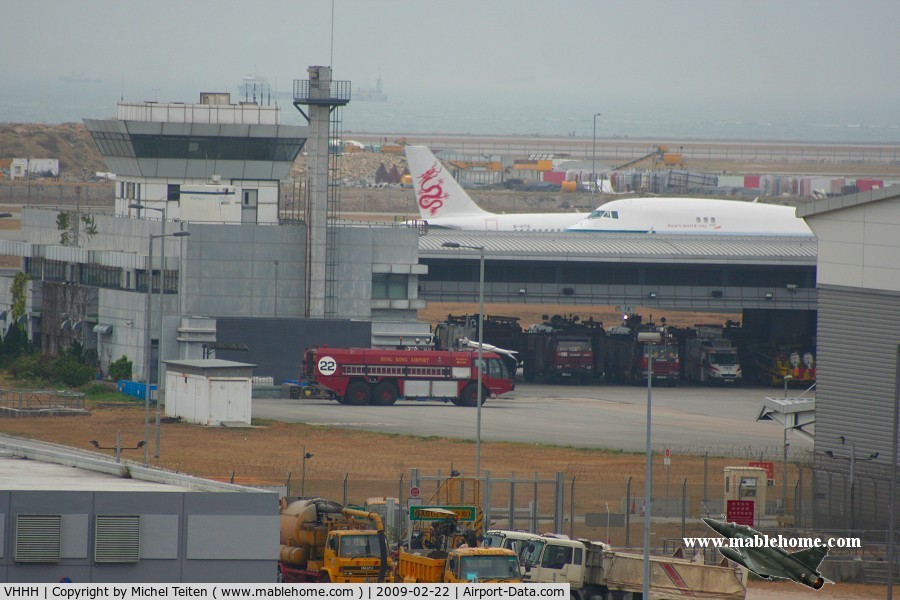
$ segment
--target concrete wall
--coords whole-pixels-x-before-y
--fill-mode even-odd
[[[246,582],[273,583],[275,577],[279,530],[277,497],[266,493],[164,492],[16,490],[0,492],[0,531],[3,535],[0,550],[0,582],[55,582],[66,576],[74,583],[105,582]],[[97,563],[93,561],[94,521],[97,515],[140,515],[140,560],[135,563]],[[15,563],[15,522],[18,514],[39,515],[61,515],[61,557],[59,563]]]
[[[317,345],[327,345],[337,347],[368,347],[372,336],[372,324],[366,321],[283,318],[273,319],[221,318],[217,320],[217,342],[244,343],[250,348],[249,352],[226,350],[216,350],[215,358],[252,363],[258,365],[253,374],[257,376],[272,376],[277,384],[287,379],[298,380],[304,349]]]

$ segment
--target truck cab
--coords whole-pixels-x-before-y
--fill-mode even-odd
[[[487,532],[482,543],[485,547],[510,549],[517,555],[520,570],[523,574],[533,567],[543,543],[539,535],[526,532],[511,530],[492,530]]]
[[[579,541],[568,539],[545,538],[541,546],[540,553],[536,558],[535,564],[530,568],[529,577],[529,582],[554,583],[569,583],[572,590],[580,589],[583,585],[586,553],[584,544]]]
[[[445,553],[424,550],[414,551],[401,548],[398,559],[395,582],[402,583],[475,583],[522,582],[517,556],[512,550],[503,548],[460,547]]]
[[[370,583],[377,582],[381,566],[379,532],[372,530],[336,530],[329,533],[326,542],[322,563],[319,569],[322,574],[322,582],[343,583]]]

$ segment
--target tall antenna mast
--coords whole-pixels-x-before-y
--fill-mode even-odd
[[[335,0],[332,0],[331,28],[330,53],[330,66],[334,67],[333,59],[334,37],[334,20],[335,4]]]

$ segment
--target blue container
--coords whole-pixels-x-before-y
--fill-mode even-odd
[[[142,382],[138,382],[123,380],[118,380],[117,385],[118,391],[127,395],[141,399],[145,399],[145,392],[146,384]],[[152,392],[158,389],[156,385],[150,385],[151,393],[151,399],[157,395]]]

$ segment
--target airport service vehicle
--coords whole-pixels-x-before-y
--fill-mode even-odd
[[[389,572],[388,555],[382,519],[376,513],[347,508],[321,498],[281,498],[280,552],[278,566],[278,581],[289,583],[362,583],[385,582]],[[359,519],[366,521],[372,525],[364,525]]]
[[[647,382],[650,357],[652,352],[652,375],[654,383],[659,382],[672,386],[676,385],[680,375],[680,357],[677,341],[664,327],[657,328],[651,324],[643,326],[635,327],[614,327],[607,330],[606,349],[606,370],[608,380],[612,382],[628,382],[639,384]],[[659,342],[638,341],[638,332],[651,330],[659,331],[663,339]],[[637,320],[636,315],[631,318]]]
[[[709,385],[740,385],[743,375],[736,348],[730,340],[722,339],[688,338],[685,343],[685,374],[686,380]]]
[[[594,375],[594,356],[591,337],[587,335],[562,331],[546,331],[532,328],[526,334],[526,342],[523,360],[523,367],[525,380],[531,382],[537,377],[544,377],[548,383],[555,383],[567,380],[575,380],[587,384]]]
[[[476,406],[478,397],[478,351],[402,350],[318,347],[306,350],[303,376],[310,382],[335,394],[338,402],[349,405],[393,405],[400,396],[409,399],[435,399],[449,401],[458,406]],[[482,351],[485,366],[482,370],[482,402],[489,397],[502,395],[514,389],[511,375],[498,354]]]
[[[621,598],[639,597],[643,590],[643,555],[615,551],[607,544],[592,541],[547,538],[537,564],[530,569],[528,581],[532,583],[569,583],[571,598],[575,600],[609,600]],[[649,591],[653,600],[671,600],[693,598],[732,600],[743,600],[746,595],[746,585],[736,570],[728,567],[707,565],[686,560],[667,557],[651,556]]]
[[[482,335],[483,349],[497,353],[506,363],[511,375],[516,375],[520,361],[519,353],[522,347],[524,333],[518,323],[519,317],[485,315],[483,319],[484,330]],[[449,314],[446,320],[435,325],[433,338],[435,348],[444,350],[477,348],[479,315],[455,315]]]

